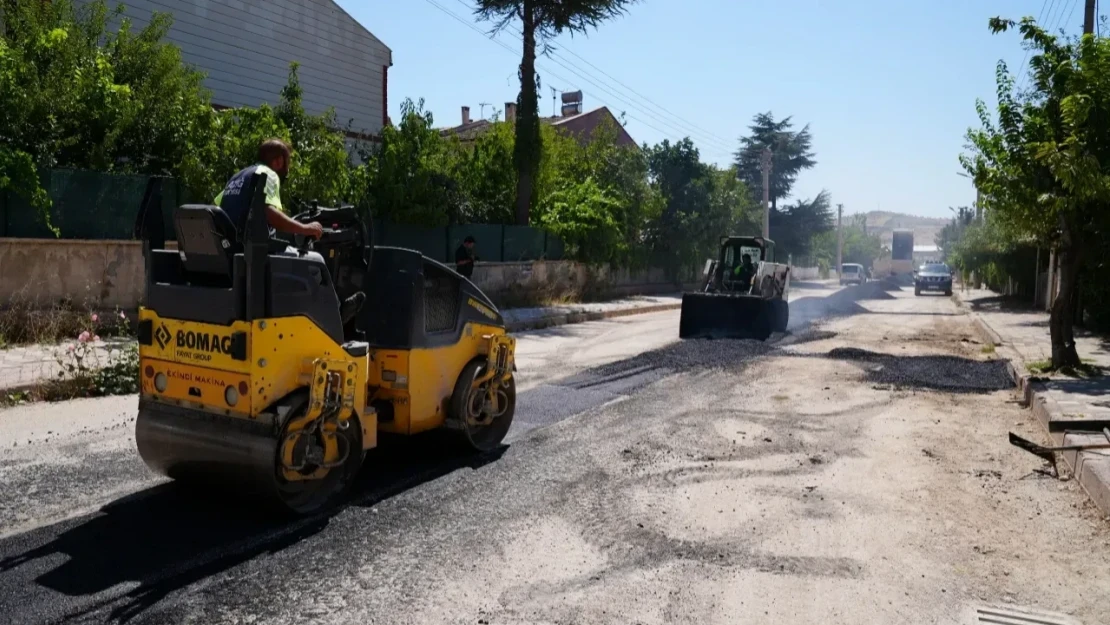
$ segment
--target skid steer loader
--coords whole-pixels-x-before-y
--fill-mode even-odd
[[[366,452],[378,444],[378,431],[409,435],[440,428],[452,429],[462,444],[482,453],[500,446],[515,412],[514,341],[496,307],[475,284],[443,265],[412,250],[372,246],[369,230],[353,208],[324,209],[314,206],[294,219],[326,225],[319,242],[294,241],[301,253],[290,255],[288,242],[270,238],[264,210],[264,176],[256,174],[251,182],[252,205],[245,227],[237,228],[217,206],[185,205],[173,211],[177,250],[166,249],[158,180],[148,187],[135,229],[143,242],[146,282],[138,329],[141,385],[136,431],[137,451],[152,470],[170,477],[257,496],[296,514],[313,513],[337,500],[357,474]],[[360,312],[344,325],[339,303],[359,290],[368,296]]]
[[[789,265],[775,263],[775,247],[773,241],[759,237],[730,237],[722,237],[718,258],[707,260],[703,274],[704,280],[700,291],[684,293],[682,297],[679,337],[684,338],[741,338],[765,340],[774,332],[785,332],[789,321],[789,307],[787,301],[789,286]],[[752,262],[745,266],[745,257]]]

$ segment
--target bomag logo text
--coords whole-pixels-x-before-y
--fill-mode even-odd
[[[232,340],[231,336],[212,333],[178,330],[176,336],[177,355],[194,360],[211,361],[211,354],[219,354],[230,355],[232,347]]]
[[[477,310],[485,316],[492,320],[496,320],[496,314],[490,309],[484,305],[472,298],[469,298],[468,303],[469,305]]]

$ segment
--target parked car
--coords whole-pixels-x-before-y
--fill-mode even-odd
[[[953,272],[945,263],[926,263],[914,272],[914,279],[915,295],[921,295],[922,291],[940,291],[947,295],[952,295]]]
[[[849,284],[861,284],[866,280],[865,271],[862,265],[856,264],[842,264],[841,268],[840,281],[840,285]]]

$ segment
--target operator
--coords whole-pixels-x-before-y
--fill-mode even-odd
[[[324,232],[320,222],[301,223],[286,215],[281,202],[280,185],[288,175],[292,158],[291,147],[281,139],[268,139],[259,146],[258,163],[241,170],[232,177],[214,202],[230,219],[239,233],[244,233],[252,199],[245,192],[253,175],[257,173],[265,174],[267,178],[265,189],[266,217],[271,237],[277,231],[319,240]],[[354,318],[366,298],[364,292],[358,292],[341,302],[340,311],[344,325]],[[312,258],[324,263],[323,257],[316,252],[308,251],[303,253],[288,245],[282,255]],[[313,266],[312,271],[320,284],[323,280],[319,271]]]
[[[752,263],[750,254],[742,254],[742,263],[734,269],[735,281],[749,287],[756,271]]]
[[[470,278],[473,273],[475,261],[477,257],[474,252],[475,240],[474,236],[467,236],[459,247],[455,253],[455,258],[456,272],[465,277]]]

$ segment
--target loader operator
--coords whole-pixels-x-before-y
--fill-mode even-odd
[[[252,198],[248,197],[244,190],[255,173],[265,174],[267,178],[265,190],[266,216],[271,236],[277,231],[318,240],[323,235],[323,227],[319,222],[301,223],[286,215],[281,202],[280,189],[281,182],[287,177],[291,163],[291,147],[280,139],[269,139],[260,144],[258,155],[258,163],[241,170],[232,177],[214,202],[230,219],[239,233],[244,232]],[[365,300],[365,293],[358,292],[341,302],[340,313],[344,325],[354,318]],[[303,253],[290,246],[284,251],[284,255],[300,257]],[[308,250],[304,255],[324,262],[323,256]],[[322,283],[322,276],[313,268],[317,280]]]
[[[755,274],[755,268],[752,263],[750,254],[742,254],[742,263],[734,269],[734,278],[735,282],[743,287],[750,287],[753,278]]]

